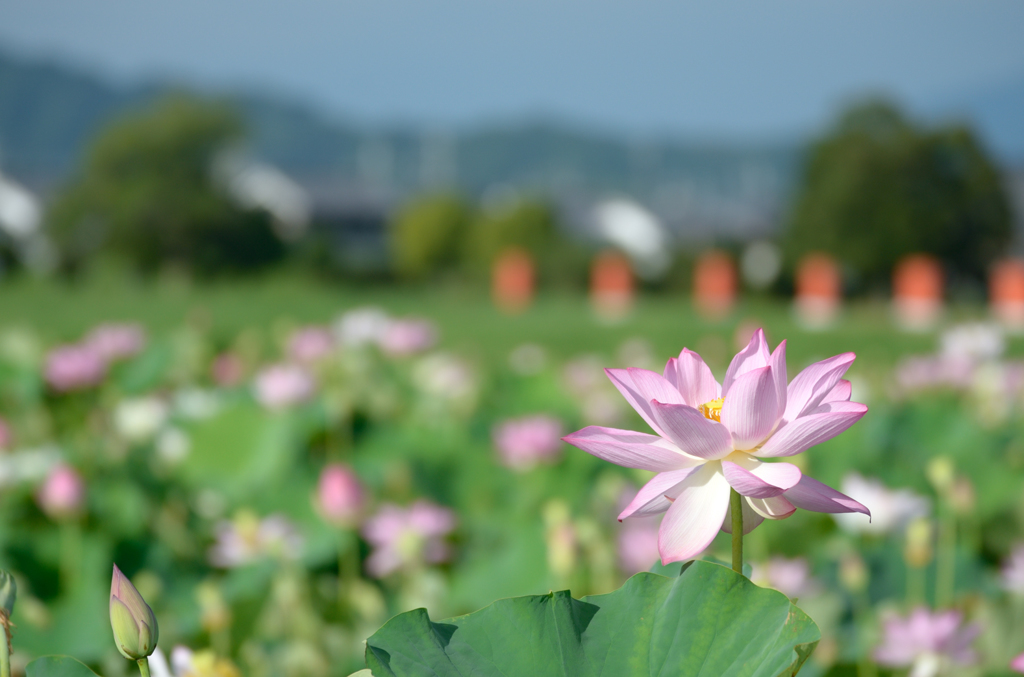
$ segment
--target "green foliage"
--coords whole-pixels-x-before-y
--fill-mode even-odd
[[[435,195],[414,200],[403,208],[389,226],[389,242],[395,271],[401,276],[408,279],[421,279],[429,277],[457,265],[471,218],[471,208],[460,198],[450,195]]]
[[[73,269],[86,265],[96,254],[109,253],[131,262],[141,271],[152,271],[166,264],[176,264],[201,274],[256,268],[281,258],[284,248],[271,229],[270,217],[262,212],[241,209],[215,184],[212,171],[215,156],[227,144],[238,139],[242,128],[234,112],[222,106],[175,96],[122,118],[103,131],[90,148],[79,179],[62,194],[50,214],[50,228],[59,246],[65,267]]]
[[[523,200],[508,208],[482,213],[474,220],[466,251],[467,263],[472,267],[489,272],[493,262],[500,253],[512,247],[518,247],[530,253],[536,261],[549,258],[552,246],[557,238],[555,215],[546,204]]]
[[[398,615],[367,640],[366,662],[375,675],[411,677],[431,675],[529,676],[562,675],[609,675],[637,677],[655,674],[771,677],[795,675],[816,646],[821,634],[813,622],[781,593],[759,588],[745,578],[719,565],[698,560],[673,579],[650,573],[637,574],[616,592],[573,600],[567,591],[498,601],[480,611],[439,623],[432,622],[423,608]]]
[[[831,132],[812,148],[785,241],[785,251],[791,265],[809,251],[829,252],[868,283],[886,283],[896,262],[904,255],[915,252],[934,253],[955,273],[982,279],[990,262],[1003,250],[1011,235],[1011,215],[998,172],[970,130],[959,125],[929,130],[919,129],[892,107],[883,103],[871,103],[850,109]]]
[[[26,677],[97,677],[95,673],[82,663],[70,656],[45,656],[32,661],[26,668]]]

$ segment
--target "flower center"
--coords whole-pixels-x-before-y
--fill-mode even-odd
[[[724,397],[723,397],[701,404],[697,409],[708,419],[720,422],[721,412],[724,402]]]

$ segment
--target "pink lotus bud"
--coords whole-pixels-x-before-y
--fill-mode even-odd
[[[37,502],[45,514],[54,519],[60,519],[72,516],[79,512],[83,506],[85,495],[85,486],[79,474],[70,466],[64,464],[60,464],[54,467],[37,493]]]
[[[127,358],[141,352],[145,344],[145,333],[141,326],[134,324],[106,324],[95,327],[85,339],[84,344],[90,347],[105,360],[112,361]]]
[[[290,358],[296,361],[304,363],[314,362],[327,356],[334,350],[335,344],[334,336],[328,329],[320,327],[308,327],[296,331],[289,339],[287,352]]]
[[[285,364],[269,366],[257,375],[255,383],[255,394],[258,401],[265,407],[272,410],[279,410],[304,401],[308,399],[314,394],[315,384],[311,376],[302,368],[298,366]]]
[[[4,419],[0,418],[0,450],[9,450],[12,444],[13,436],[9,424]]]
[[[47,382],[55,391],[64,392],[85,389],[100,384],[106,373],[106,362],[100,354],[89,345],[67,345],[55,349],[49,353],[46,360],[45,377]]]
[[[320,476],[317,495],[317,506],[322,516],[328,521],[339,526],[350,527],[358,523],[365,503],[365,493],[355,473],[347,466],[340,464],[334,464],[326,466]]]

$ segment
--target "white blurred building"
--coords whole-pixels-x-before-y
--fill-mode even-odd
[[[659,218],[635,201],[620,198],[615,198],[598,202],[594,207],[592,214],[594,233],[602,240],[622,250],[630,259],[635,271],[642,279],[657,280],[666,273],[671,263],[670,236]]]

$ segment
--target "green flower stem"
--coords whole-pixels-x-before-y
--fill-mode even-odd
[[[0,677],[11,677],[10,652],[10,635],[7,627],[8,623],[6,617],[6,612],[0,610],[0,612],[3,616],[3,635],[0,639]]]
[[[732,569],[739,574],[743,575],[743,529],[742,498],[735,489],[731,489],[730,497],[732,544]]]
[[[148,658],[142,658],[137,661],[140,671],[142,677],[150,677],[150,670],[148,660]]]
[[[81,528],[77,517],[71,516],[62,520],[59,527],[60,550],[59,563],[59,580],[63,594],[76,592],[79,582],[79,570],[82,554],[82,537]]]
[[[956,518],[951,508],[947,505],[942,508],[943,512],[939,520],[938,551],[936,562],[936,590],[935,601],[937,609],[945,609],[952,604],[955,591],[956,528]]]

